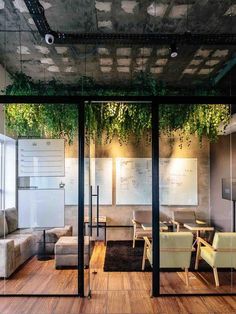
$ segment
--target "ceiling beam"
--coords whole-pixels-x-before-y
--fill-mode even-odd
[[[68,33],[61,31],[56,31],[52,30],[45,16],[44,9],[38,0],[24,0],[25,3],[33,19],[40,34],[44,39],[46,34],[51,34],[54,38],[53,43],[58,44],[109,44],[113,43],[122,44],[130,44],[159,45],[169,45],[172,43],[178,44],[197,45],[236,45],[236,34],[199,34],[187,32],[180,34],[147,33],[102,33],[98,32],[92,33]]]

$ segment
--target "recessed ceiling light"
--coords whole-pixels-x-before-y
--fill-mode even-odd
[[[176,44],[171,44],[170,49],[171,52],[170,55],[172,58],[176,58],[178,55]]]
[[[113,59],[111,58],[100,58],[100,65],[105,66],[111,66],[113,63]]]
[[[147,8],[147,13],[152,16],[157,17],[163,17],[168,7],[169,6],[165,4],[161,4],[153,3]]]
[[[98,11],[109,12],[111,11],[111,8],[112,2],[105,2],[95,1],[95,6]]]

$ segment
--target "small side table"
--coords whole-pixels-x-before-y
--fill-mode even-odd
[[[46,253],[46,231],[44,228],[43,233],[43,249],[41,253],[40,251],[40,255],[38,251],[37,259],[40,261],[46,261],[52,259],[52,257]],[[40,241],[39,243],[41,243]]]

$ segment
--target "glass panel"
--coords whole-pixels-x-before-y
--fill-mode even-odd
[[[234,110],[228,105],[182,105],[161,105],[159,118],[160,128],[160,137],[159,162],[160,176],[159,180],[160,188],[160,216],[164,216],[169,226],[169,230],[160,232],[160,294],[189,294],[230,293],[234,292],[236,242],[234,224],[235,219],[234,212],[234,138],[233,121],[230,117]]]
[[[5,277],[4,294],[78,294],[77,254],[78,246],[77,236],[78,232],[78,157],[77,134],[77,105],[60,104],[56,105],[50,104],[39,105],[27,104],[10,104],[3,107],[6,118],[4,131],[0,136],[3,140],[3,155],[1,159],[3,163],[1,181],[3,185],[2,192],[2,201],[4,213],[6,218],[5,239],[0,239],[5,248],[0,257],[2,264],[0,277]],[[4,281],[0,280],[0,288]]]
[[[152,268],[147,263],[142,272],[142,261],[144,249],[144,243],[143,236],[151,237],[152,223],[152,192],[151,188],[152,182],[152,151],[150,130],[151,124],[151,108],[148,103],[136,102],[132,103],[128,102],[95,102],[88,104],[86,110],[89,110],[90,118],[89,130],[90,158],[90,182],[93,194],[93,204],[92,208],[93,228],[91,245],[93,249],[90,264],[91,291],[136,290],[147,291],[147,295],[151,293],[151,274]],[[99,207],[97,208],[97,195],[99,193]]]

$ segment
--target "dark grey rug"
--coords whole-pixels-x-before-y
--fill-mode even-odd
[[[132,241],[108,241],[107,244],[105,260],[104,265],[104,271],[115,272],[138,272],[142,271],[142,259],[143,255],[144,241],[136,241],[136,246],[133,250],[132,245]],[[198,272],[205,272],[212,271],[212,269],[204,260],[200,261]],[[196,272],[194,268],[196,255],[196,251],[192,255],[189,271]],[[152,269],[147,259],[144,271],[148,272],[152,271]],[[173,272],[181,270],[179,269],[172,269],[174,268],[167,269],[165,268],[160,270],[163,272]],[[230,269],[221,269],[221,271],[230,271]]]
[[[105,260],[104,267],[104,271],[115,272],[137,272],[142,271],[142,259],[143,255],[144,241],[136,241],[136,246],[133,250],[132,245],[132,241],[108,241],[107,243]],[[145,271],[151,271],[152,269],[150,265],[147,260],[146,264]]]

